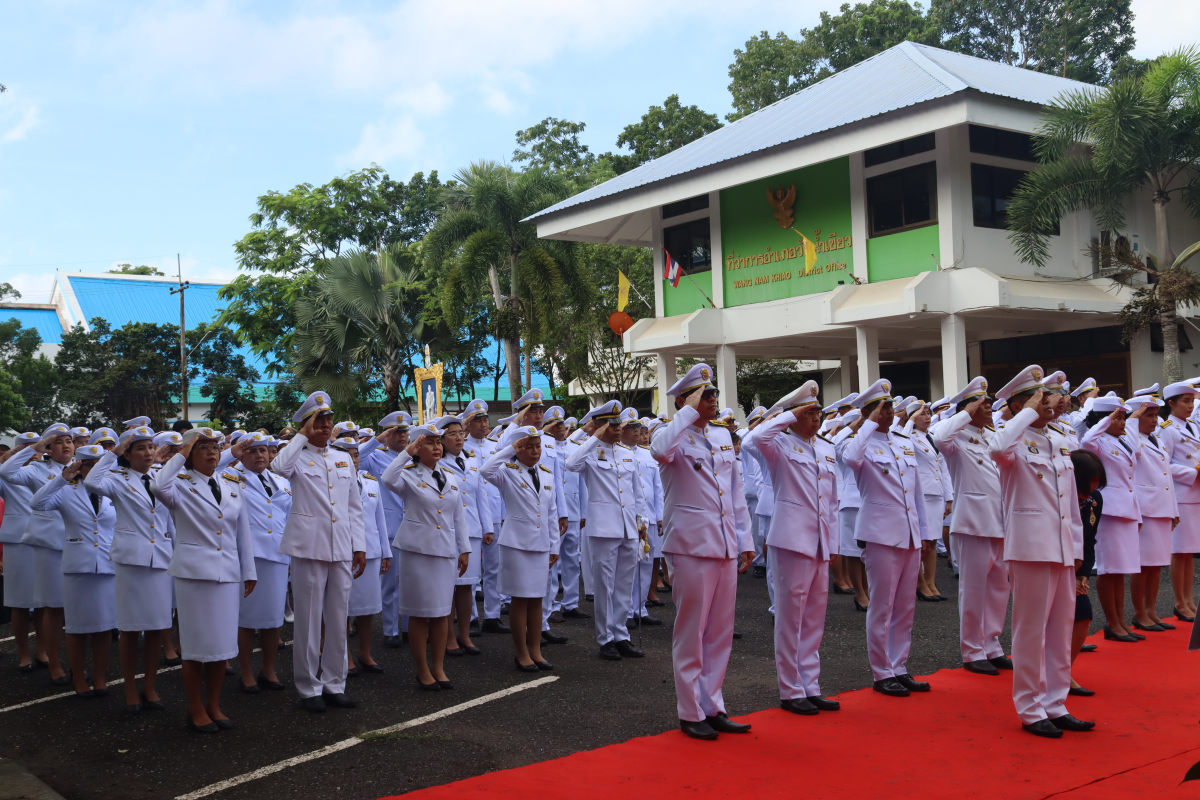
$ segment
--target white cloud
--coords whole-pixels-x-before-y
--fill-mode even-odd
[[[421,154],[424,139],[413,119],[408,116],[398,116],[383,119],[365,126],[359,142],[352,150],[337,158],[338,166],[357,167],[370,163],[385,163],[398,159],[412,159]]]
[[[22,295],[20,299],[10,298],[8,302],[41,303],[48,303],[54,278],[53,272],[46,271],[37,273],[23,272],[6,276],[0,279],[11,284]]]
[[[5,144],[23,140],[27,134],[39,121],[39,115],[38,106],[31,100],[11,89],[0,96],[0,132],[0,142]]]
[[[1132,55],[1141,58],[1154,58],[1179,47],[1196,46],[1197,32],[1200,28],[1200,4],[1190,0],[1133,0],[1134,26],[1137,43]]]

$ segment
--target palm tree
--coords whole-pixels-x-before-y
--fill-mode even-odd
[[[372,377],[377,374],[382,377],[388,413],[398,409],[401,384],[413,355],[419,350],[422,332],[419,272],[414,252],[403,244],[395,244],[377,253],[358,249],[330,260],[327,268],[314,282],[313,291],[296,300],[294,306],[296,320],[294,370],[307,392],[324,387],[339,404],[348,404],[375,385]]]
[[[1157,318],[1163,333],[1165,381],[1172,382],[1182,379],[1177,332],[1177,302],[1186,300],[1195,283],[1193,273],[1175,259],[1167,208],[1177,194],[1194,215],[1200,213],[1200,52],[1190,47],[1163,56],[1140,78],[1125,79],[1107,87],[1069,92],[1047,108],[1035,145],[1042,168],[1027,175],[1015,193],[1008,210],[1010,237],[1021,260],[1041,266],[1049,259],[1048,233],[1066,213],[1082,208],[1090,209],[1102,230],[1122,231],[1128,202],[1143,190],[1150,190],[1156,221],[1156,257],[1160,281],[1182,290],[1158,291]]]
[[[569,185],[562,177],[535,167],[519,172],[492,161],[479,161],[458,172],[443,194],[446,208],[425,239],[423,252],[429,272],[442,273],[444,314],[449,325],[459,327],[466,300],[487,291],[496,307],[497,337],[503,342],[511,397],[514,401],[521,395],[521,341],[525,340],[527,355],[553,337],[556,321],[572,306],[586,300],[590,288],[578,277],[569,244],[538,240],[535,226],[521,220],[570,194]],[[530,384],[530,360],[527,356],[525,387]]]

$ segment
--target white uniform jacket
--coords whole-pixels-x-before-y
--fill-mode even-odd
[[[1004,532],[1000,471],[989,450],[989,440],[997,434],[992,428],[978,428],[970,424],[970,415],[964,409],[941,423],[933,438],[947,461],[953,485],[954,509],[951,521],[951,533],[991,538],[1003,538]]]
[[[12,457],[0,467],[0,477],[8,484],[22,486],[33,494],[60,475],[63,466],[49,460],[29,463],[36,453],[32,448],[26,448]],[[37,510],[31,507],[29,518],[22,536],[19,540],[23,544],[39,546],[62,551],[66,538],[66,529],[61,515],[56,510]]]
[[[558,441],[548,434],[542,434],[542,461],[552,468],[554,477],[556,507],[561,517],[566,517],[566,502],[564,493],[565,481],[565,470],[563,466],[565,454],[558,446]]]
[[[90,491],[110,499],[116,511],[116,519],[110,556],[115,563],[164,569],[168,568],[173,552],[172,538],[174,525],[169,508],[147,493],[141,474],[127,468],[117,468],[117,456],[108,451],[100,458],[84,480],[85,487]]]
[[[77,479],[67,482],[59,475],[38,490],[33,497],[31,507],[37,511],[56,512],[61,516],[65,529],[65,541],[62,558],[62,570],[64,574],[113,574],[116,570],[109,556],[116,517],[111,501],[97,494],[99,510],[93,506],[87,488]]]
[[[373,475],[381,484],[383,474],[398,455],[394,450],[382,445],[377,438],[373,438],[359,447],[359,468]],[[384,486],[383,499],[384,515],[388,528],[387,533],[389,537],[393,535],[393,531],[398,528],[404,514],[404,505],[402,499]]]
[[[1117,517],[1141,522],[1141,515],[1135,488],[1137,484],[1135,476],[1136,466],[1142,453],[1140,434],[1136,430],[1136,421],[1127,426],[1125,435],[1118,437],[1107,432],[1112,420],[1106,415],[1084,434],[1082,447],[1098,456],[1105,467],[1106,485],[1102,492],[1104,500],[1103,513],[1105,517]]]
[[[747,454],[742,460],[742,473],[744,490],[747,497],[752,497],[757,498],[759,494],[761,480],[760,473],[760,469],[756,458]],[[745,446],[745,437],[743,437],[743,449]]]
[[[632,448],[634,453],[644,497],[649,513],[648,520],[659,523],[663,523],[663,501],[661,480],[657,462],[653,459],[648,447],[638,445]]]
[[[351,561],[355,552],[365,552],[365,540],[361,501],[353,465],[347,453],[310,445],[304,434],[297,434],[271,463],[271,470],[289,480],[292,492],[292,505],[278,550],[283,554],[318,561]]]
[[[217,469],[211,477],[184,467],[186,456],[176,452],[154,476],[153,489],[157,498],[170,509],[175,523],[176,545],[167,573],[176,578],[233,583],[257,579],[249,517],[241,479],[235,469]],[[220,496],[219,502],[212,492],[213,481],[217,485]]]
[[[589,499],[586,482],[580,473],[566,469],[566,462],[575,451],[582,446],[582,442],[569,439],[560,444],[564,454],[564,497],[567,505],[566,514],[568,521],[577,523],[587,518],[587,510]],[[496,489],[488,484],[491,489]]]
[[[365,556],[368,560],[380,558],[392,558],[391,545],[387,535],[383,506],[382,489],[381,484],[375,477],[364,471],[358,473],[364,525]]]
[[[1182,421],[1172,415],[1160,425],[1160,433],[1170,455],[1172,476],[1175,483],[1176,502],[1180,504],[1193,504],[1200,503],[1200,481],[1196,480],[1200,469],[1200,429],[1195,422]]]
[[[785,429],[797,421],[794,412],[787,411],[761,424],[754,430],[756,444],[770,472],[775,493],[775,510],[766,539],[767,547],[776,547],[824,561],[839,550],[836,460],[832,444],[820,436],[807,441]]]
[[[1136,492],[1139,506],[1143,518],[1175,518],[1179,516],[1179,510],[1175,495],[1175,485],[1171,475],[1171,456],[1167,449],[1167,443],[1160,431],[1153,434],[1140,436],[1141,454],[1137,461],[1135,469]]]
[[[4,500],[4,510],[2,522],[0,522],[0,544],[15,543],[20,543],[27,528],[31,510],[30,506],[33,493],[21,484],[4,482],[0,479],[0,493]]]
[[[913,449],[917,456],[918,469],[925,497],[939,497],[945,502],[951,502],[954,496],[949,467],[938,447],[929,433],[915,430],[910,419],[902,432],[913,442]],[[926,520],[931,527],[941,528],[940,520]]]
[[[689,406],[683,406],[670,421],[657,427],[652,435],[651,454],[659,464],[664,494],[664,538],[662,552],[700,557],[734,559],[741,553],[755,550],[750,534],[751,523],[729,431],[719,426],[696,427],[699,413]]]
[[[832,439],[837,461],[838,488],[839,510],[850,508],[857,509],[861,507],[861,497],[853,471],[844,462],[843,453],[845,445],[856,432],[847,426],[836,433]]]
[[[755,514],[759,516],[772,516],[774,509],[774,491],[772,477],[766,463],[758,449],[755,443],[755,435],[761,426],[761,424],[752,431],[749,431],[742,441],[742,450],[743,456],[748,455],[754,465],[753,469],[757,478],[758,487],[757,502]]]
[[[258,473],[239,467],[238,472],[244,483],[243,493],[249,512],[249,521],[255,558],[282,563],[290,563],[290,557],[278,551],[291,506],[291,496],[288,482],[268,469]]]
[[[468,436],[466,440],[463,453],[469,453],[480,469],[496,451],[498,443],[491,438],[479,439]],[[487,495],[491,508],[492,532],[498,534],[502,515],[502,500],[499,488],[486,481],[481,481],[481,488]]]
[[[845,442],[842,453],[844,461],[854,474],[862,499],[855,530],[856,540],[896,547],[920,548],[928,524],[916,456],[912,442],[901,434],[880,431],[876,422],[864,420],[860,429]]]
[[[623,539],[639,539],[636,514],[651,522],[652,509],[646,501],[643,484],[638,472],[637,456],[633,450],[619,443],[609,444],[602,442],[595,436],[591,436],[571,452],[566,461],[566,470],[579,474],[586,484],[589,504],[584,517],[589,520],[584,532],[590,538]]]
[[[527,468],[516,460],[516,449],[510,445],[499,450],[485,463],[480,472],[483,478],[500,489],[505,512],[499,543],[511,548],[526,551],[559,554],[561,546],[558,521],[560,515],[557,506],[553,470],[541,460],[534,469],[538,470],[540,490],[535,489]]]
[[[384,473],[382,482],[404,502],[406,512],[392,543],[396,549],[433,556],[455,558],[460,554],[473,552],[469,538],[463,499],[464,487],[460,478],[444,470],[440,470],[445,482],[441,491],[430,469],[416,461],[405,451],[398,455]]]
[[[461,470],[454,456],[444,456],[439,465],[447,475],[455,477],[463,489],[461,499],[464,509],[464,521],[469,539],[482,539],[486,533],[494,532],[494,526],[491,515],[491,504],[484,488],[487,484],[480,475],[481,464],[477,463],[477,459],[470,457],[465,448],[460,455],[464,466]]]
[[[1006,561],[1025,561],[1048,562],[1070,566],[1083,557],[1083,540],[1073,465],[1065,440],[1045,429],[1034,429],[1029,426],[1039,417],[1036,409],[1024,408],[989,440],[989,451],[999,467],[1003,500],[1005,535],[1004,557]]]

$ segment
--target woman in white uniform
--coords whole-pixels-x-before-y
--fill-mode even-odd
[[[21,543],[32,548],[36,597],[42,609],[41,625],[38,632],[39,646],[46,650],[52,684],[65,686],[71,683],[59,660],[59,645],[64,629],[62,551],[65,541],[65,528],[61,515],[54,511],[32,510]],[[59,475],[71,461],[75,446],[69,428],[65,423],[54,423],[44,431],[38,442],[16,454],[0,467],[0,478],[7,484],[22,485],[31,492],[35,492]]]
[[[454,608],[456,618],[451,621],[455,634],[454,646],[447,648],[450,655],[477,655],[482,652],[470,639],[471,614],[475,604],[473,587],[481,580],[482,550],[484,535],[493,531],[490,498],[485,489],[486,484],[478,474],[482,461],[477,450],[465,452],[466,432],[460,419],[456,417],[443,417],[438,422],[442,432],[443,457],[440,463],[443,470],[458,481],[463,490],[462,495],[464,522],[471,547],[471,555],[466,572],[455,579]],[[473,416],[480,412],[463,412]]]
[[[169,511],[151,492],[150,468],[155,458],[154,431],[143,425],[121,433],[117,446],[105,453],[84,479],[84,485],[89,491],[112,501],[116,513],[111,558],[115,565],[118,628],[121,632],[119,651],[128,713],[166,708],[156,692],[156,678],[162,644],[172,624],[173,582],[167,570],[172,556],[172,525]],[[136,683],[139,634],[143,635],[143,686],[140,695]]]
[[[214,430],[202,426],[186,432],[180,451],[171,457],[154,478],[153,489],[157,498],[172,511],[177,542],[168,570],[176,585],[184,684],[189,705],[187,722],[193,731],[211,733],[232,728],[234,723],[220,711],[219,702],[227,661],[238,654],[238,616],[241,599],[254,591],[256,576],[248,513],[242,481],[234,469],[217,469],[220,451]],[[207,696],[202,691],[202,682],[207,684]]]
[[[447,474],[439,465],[443,452],[440,430],[435,422],[410,429],[412,440],[384,471],[381,481],[402,500],[406,512],[392,544],[399,552],[399,614],[409,616],[409,643],[417,668],[416,678],[422,689],[428,691],[448,690],[454,688],[443,669],[456,577],[464,575],[469,565],[471,549],[465,522],[461,481]],[[426,642],[431,649],[432,665],[426,662]]]
[[[1159,419],[1156,412],[1164,403],[1152,395],[1140,395],[1130,399],[1127,404],[1130,408],[1145,403],[1151,408],[1137,422],[1142,451],[1135,468],[1136,492],[1142,519],[1139,541],[1141,571],[1130,576],[1130,592],[1134,607],[1133,628],[1143,631],[1159,631],[1176,629],[1174,625],[1167,623],[1157,614],[1156,607],[1163,567],[1171,565],[1171,534],[1180,517],[1175,494],[1175,484],[1171,474],[1171,455],[1159,431]]]
[[[1145,636],[1131,632],[1124,618],[1125,577],[1141,571],[1139,533],[1141,516],[1135,488],[1135,470],[1142,453],[1141,440],[1136,421],[1151,407],[1142,403],[1128,418],[1133,424],[1127,425],[1125,406],[1120,398],[1101,397],[1094,400],[1086,422],[1088,429],[1082,438],[1081,446],[1099,457],[1105,469],[1106,487],[1103,492],[1103,514],[1097,532],[1096,549],[1097,591],[1107,622],[1104,631],[1104,639],[1134,643]]]
[[[21,484],[0,481],[0,492],[4,500],[4,513],[0,528],[0,544],[3,548],[4,586],[3,605],[11,611],[11,623],[19,658],[18,671],[23,674],[32,672],[36,666],[29,647],[29,637],[31,622],[40,627],[40,614],[31,615],[30,610],[41,607],[36,594],[34,556],[33,548],[21,543],[31,513],[30,504],[33,492]],[[27,432],[16,436],[14,449],[0,456],[1,465],[41,438],[37,433]],[[45,651],[45,640],[35,632],[36,665],[46,667],[50,664]]]
[[[908,406],[908,420],[903,431],[912,441],[916,456],[929,526],[922,544],[921,567],[917,590],[919,600],[928,601],[949,600],[936,587],[937,551],[935,546],[942,536],[942,525],[938,522],[950,514],[952,494],[951,482],[947,465],[928,433],[933,414],[924,402],[918,400]]]
[[[363,574],[352,581],[347,614],[352,619],[359,642],[359,662],[357,667],[348,646],[348,676],[353,677],[363,673],[382,673],[385,669],[374,660],[371,651],[373,617],[382,612],[381,577],[391,569],[391,544],[387,539],[380,485],[375,477],[359,469],[358,440],[352,436],[345,436],[331,441],[331,446],[346,453],[353,461],[359,487],[364,524],[366,566]]]
[[[117,627],[115,570],[109,556],[116,516],[111,501],[87,490],[82,481],[106,451],[96,445],[83,445],[75,451],[75,460],[35,493],[30,506],[36,512],[60,514],[65,528],[65,541],[62,558],[64,611],[67,653],[76,696],[82,698],[107,697],[106,671],[112,643],[111,631]],[[86,679],[85,657],[89,638],[93,657],[93,684],[89,686]]]
[[[865,568],[861,558],[862,550],[858,546],[855,534],[857,515],[862,502],[853,472],[842,460],[842,449],[861,423],[861,412],[854,408],[843,415],[832,438],[837,456],[837,483],[839,507],[839,549],[840,559],[846,560],[846,571],[854,590],[854,603],[857,611],[866,612],[869,604],[869,588]]]

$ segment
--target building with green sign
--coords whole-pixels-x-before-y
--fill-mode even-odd
[[[1076,383],[1089,376],[1123,396],[1161,379],[1161,347],[1149,333],[1122,344],[1116,315],[1133,290],[1112,280],[1087,252],[1090,243],[1124,241],[1152,259],[1155,223],[1149,198],[1132,198],[1126,231],[1102,231],[1086,210],[1064,217],[1051,237],[1049,263],[1037,269],[1018,260],[1009,242],[1005,215],[1008,198],[1024,173],[1037,168],[1030,142],[1045,104],[1086,84],[912,43],[903,43],[647,164],[533,215],[539,237],[651,247],[661,276],[665,252],[684,268],[677,287],[660,277],[655,288],[655,317],[639,320],[624,336],[626,351],[657,357],[659,392],[675,382],[675,357],[703,358],[716,367],[723,405],[737,407],[736,358],[816,360],[822,367],[827,401],[882,377],[892,377],[896,392],[932,399],[955,392],[978,373],[999,386],[1029,362],[1063,370]],[[1200,240],[1200,225],[1175,203],[1170,220],[1179,242]],[[1200,331],[1191,318],[1184,310],[1181,344],[1186,372],[1197,373],[1187,351]]]

